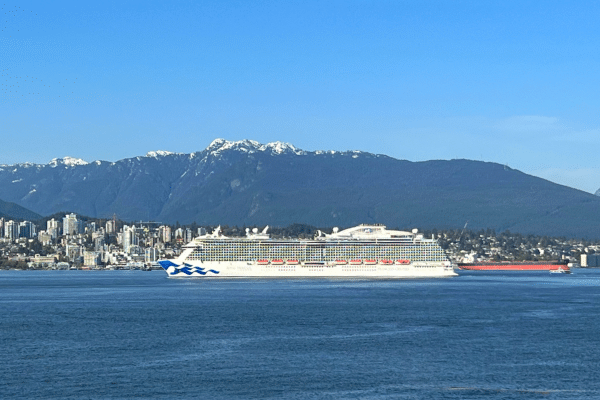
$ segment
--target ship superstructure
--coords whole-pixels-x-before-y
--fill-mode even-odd
[[[212,233],[201,236],[184,246],[183,252],[177,259],[160,261],[160,265],[166,270],[169,277],[357,277],[392,278],[455,276],[451,263],[435,239],[426,239],[414,229],[412,232],[388,230],[382,225],[362,225],[339,231],[336,227],[330,235],[319,231],[314,239],[275,239],[270,237],[267,226],[262,232],[246,229],[246,237],[227,237],[222,234],[220,227]]]

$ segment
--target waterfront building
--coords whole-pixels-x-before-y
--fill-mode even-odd
[[[100,253],[95,251],[84,251],[83,255],[84,263],[85,266],[96,266],[100,264],[101,256],[100,258]]]
[[[581,267],[600,267],[600,254],[582,254],[581,257],[580,263]]]
[[[56,254],[50,254],[46,256],[42,256],[38,254],[36,254],[32,260],[33,261],[43,263],[52,263],[57,261],[58,257],[58,255]]]
[[[56,269],[63,270],[68,270],[70,268],[70,264],[67,262],[58,262],[56,265]]]
[[[30,259],[29,268],[55,268],[58,257],[56,254],[51,254],[46,256],[42,256],[37,254],[32,258]]]

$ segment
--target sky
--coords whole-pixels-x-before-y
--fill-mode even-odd
[[[24,162],[46,163],[57,157],[71,156],[89,161],[100,160],[115,161],[157,150],[187,153],[203,150],[217,137],[229,140],[283,141],[305,150],[361,150],[413,161],[460,158],[496,162],[555,182],[593,193],[600,187],[600,24],[600,1],[439,1],[417,0],[369,1],[147,1],[2,1],[0,30],[0,165]]]

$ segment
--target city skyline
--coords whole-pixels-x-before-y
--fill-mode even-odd
[[[152,224],[136,226],[121,222],[118,230],[114,219],[81,221],[75,213],[67,213],[61,218],[47,220],[45,224],[36,225],[29,221],[18,222],[0,217],[0,269],[16,268],[21,269],[143,269],[159,268],[156,262],[168,255],[172,256],[183,250],[182,246],[195,238],[220,237],[224,234],[231,239],[246,237],[242,242],[251,242],[270,237],[267,226],[260,235],[257,229],[241,229],[237,227],[224,227],[225,233],[220,226],[207,235],[207,230],[194,224],[174,228],[169,225]],[[508,232],[498,233],[490,229],[477,231],[455,229],[430,232],[450,255],[454,262],[474,263],[480,258],[487,260],[513,260],[517,257],[523,260],[549,260],[566,262],[581,259],[581,266],[598,266],[600,246],[597,241],[517,234]],[[322,235],[321,231],[314,227],[291,225],[284,228],[274,228],[274,237],[281,240],[304,239]],[[360,226],[344,230],[345,234],[357,230]],[[283,262],[271,253],[274,263]],[[335,228],[331,228],[331,236],[340,232]],[[423,240],[425,232],[417,236],[417,240]],[[385,228],[375,224],[372,228]]]
[[[287,142],[305,150],[360,150],[413,161],[460,158],[496,162],[551,181],[593,193],[600,187],[600,165],[594,152],[600,142],[600,101],[595,94],[599,56],[593,47],[600,30],[594,19],[600,5],[590,2],[571,4],[538,1],[489,4],[471,1],[337,2],[215,2],[162,4],[158,2],[96,3],[26,1],[2,5],[4,18],[0,34],[1,72],[0,113],[2,138],[20,138],[4,142],[0,164],[31,162],[44,164],[55,158],[70,156],[91,162],[97,160],[117,161],[159,150],[183,153],[202,151],[214,138]]]

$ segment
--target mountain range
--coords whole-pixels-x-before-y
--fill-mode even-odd
[[[305,151],[286,143],[276,142],[264,144],[249,140],[231,142],[217,138],[204,150],[188,154],[159,151],[115,162],[101,161],[88,162],[68,157],[41,164],[0,165],[0,199],[15,203],[44,216],[64,209],[101,219],[115,214],[123,220],[153,220],[169,223],[227,224],[232,225],[283,225],[303,223],[319,226],[349,226],[361,223],[382,223],[392,227],[429,229],[434,228],[462,228],[467,221],[470,229],[488,228],[543,235],[600,238],[600,197],[538,178],[497,163],[467,160],[438,160],[415,162],[359,151]]]

